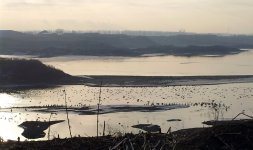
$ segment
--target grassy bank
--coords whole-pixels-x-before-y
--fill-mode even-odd
[[[127,134],[123,136],[119,136],[115,137],[113,136],[91,137],[77,137],[66,139],[55,138],[55,139],[48,141],[37,141],[15,142],[16,141],[2,142],[0,145],[0,149],[90,149],[94,150],[99,149],[138,149],[176,149],[180,150],[187,149],[204,149],[208,150],[225,149],[233,150],[240,149],[253,149],[253,120],[234,124],[228,124],[220,125],[208,128],[203,128],[185,129],[170,133],[170,131],[167,133],[141,133],[136,135],[132,134]]]

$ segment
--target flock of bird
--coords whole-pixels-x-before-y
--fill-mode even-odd
[[[246,105],[253,106],[253,88],[251,84],[231,84],[225,85],[215,85],[193,86],[180,86],[158,87],[101,87],[101,105],[106,105],[121,104],[125,105],[129,104],[134,105],[156,105],[179,104],[183,104],[192,106],[209,107],[219,106],[229,110],[231,105],[239,103],[242,104],[246,100],[251,100],[251,103]],[[80,85],[73,86],[67,86],[49,89],[39,90],[31,90],[14,93],[13,96],[19,97],[19,101],[15,107],[42,106],[40,107],[59,106],[65,106],[65,96],[66,98],[68,107],[80,107],[92,105],[97,105],[99,96],[99,87],[91,87]],[[16,124],[21,123],[21,121],[32,120],[37,120],[44,121],[48,120],[48,115],[39,113],[31,115],[31,112],[17,109],[17,111],[0,109],[0,122],[5,121],[12,122]]]
[[[207,103],[213,101],[226,103],[226,105],[232,104],[234,100],[238,100],[249,99],[253,98],[253,87],[249,86],[242,87],[221,85],[212,85],[208,86],[181,86],[159,87],[101,87],[101,105],[125,104],[140,105],[149,105],[147,104],[159,105],[172,103],[187,104],[191,105],[204,102]],[[97,105],[99,96],[99,87],[90,87],[79,85],[75,86],[68,86],[57,88],[41,90],[33,90],[22,92],[15,96],[20,97],[19,101],[15,107],[24,106],[22,107],[31,106],[42,106],[61,105],[65,105],[65,96],[66,96],[68,107],[79,107],[93,105]],[[66,93],[62,91],[65,89]]]

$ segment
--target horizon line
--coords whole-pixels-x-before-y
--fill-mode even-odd
[[[247,33],[249,34],[243,33],[238,33],[214,32],[194,32],[181,30],[177,31],[172,31],[154,30],[116,30],[101,29],[97,30],[73,30],[57,28],[55,29],[42,29],[28,30],[24,30],[6,29],[0,29],[0,31],[13,31],[25,33],[38,33],[44,31],[46,31],[50,33],[56,33],[58,29],[59,30],[62,30],[59,32],[66,33],[93,33],[112,34],[127,34],[127,32],[129,32],[128,34],[143,34],[147,33],[152,34],[173,34],[199,34],[218,35],[244,35],[253,36],[253,33]]]

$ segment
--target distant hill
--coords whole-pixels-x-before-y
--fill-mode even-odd
[[[161,53],[161,48],[164,55],[170,55],[185,56],[186,52],[188,56],[201,56],[204,50],[204,55],[209,55],[218,54],[225,55],[234,53],[234,51],[240,52],[239,48],[253,48],[253,36],[240,35],[236,36],[227,36],[203,34],[185,34],[166,36],[138,36],[119,34],[82,33],[64,33],[60,34],[44,31],[37,34],[31,34],[8,30],[0,30],[0,54],[17,55],[21,54],[34,55],[44,57],[67,55],[77,55],[100,56],[141,56],[147,54],[152,54]],[[215,46],[219,44],[219,47]]]
[[[215,45],[213,46],[188,46],[184,47],[168,46],[157,46],[145,48],[139,50],[144,54],[152,54],[154,49],[155,49],[158,54],[164,55],[183,56],[191,57],[194,56],[222,56],[234,54],[237,54],[241,52],[241,50],[237,48],[228,47],[224,46],[219,46]]]
[[[46,65],[37,60],[14,59],[1,58],[0,59],[0,84],[23,84],[44,83],[54,83],[61,82],[59,81],[72,77],[62,71]]]
[[[159,45],[166,45],[185,46],[193,45],[198,46],[208,46],[219,45],[228,47],[241,48],[253,48],[253,36],[245,35],[229,35],[225,36],[221,35],[205,34],[191,34],[187,35],[182,35],[162,36],[154,36],[148,37]]]

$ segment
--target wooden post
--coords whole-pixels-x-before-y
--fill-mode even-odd
[[[50,140],[50,126],[49,126],[48,133],[48,140]],[[51,117],[53,113],[50,113],[49,122],[50,125],[50,123]]]
[[[98,138],[98,133],[99,131],[98,132],[99,118],[99,113],[100,109],[99,111],[100,107],[101,95],[101,94],[102,80],[100,84],[99,97],[97,107],[97,136]]]
[[[63,92],[64,90],[65,98],[65,107],[67,118],[69,130],[70,136],[72,138],[71,128],[68,114],[67,100],[66,97],[66,91],[64,88]]]
[[[103,136],[105,136],[105,122],[104,120],[103,132]]]

